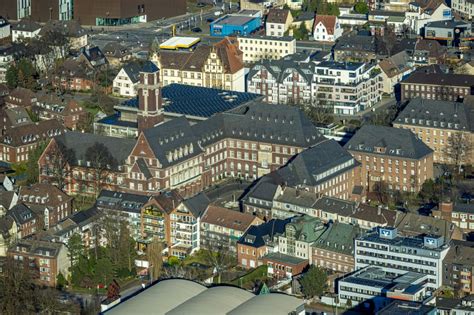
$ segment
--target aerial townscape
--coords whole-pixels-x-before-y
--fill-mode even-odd
[[[328,314],[427,315],[474,315],[474,58],[473,0],[151,0],[0,0],[0,314],[221,315],[225,314],[312,315]]]

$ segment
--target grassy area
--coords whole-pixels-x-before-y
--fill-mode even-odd
[[[200,250],[198,251],[192,255],[187,256],[183,261],[183,265],[185,266],[189,265],[193,263],[198,263],[204,265],[208,265],[207,261],[208,261],[206,254],[203,250]]]
[[[90,208],[95,204],[95,200],[94,196],[88,195],[83,195],[79,194],[75,196],[73,203],[73,207],[79,211],[86,210]]]
[[[236,285],[242,287],[246,287],[253,284],[256,280],[266,280],[267,276],[267,267],[266,265],[262,265],[253,270],[246,274],[241,277],[238,278],[231,281],[231,284]]]

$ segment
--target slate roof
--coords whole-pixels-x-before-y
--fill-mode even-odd
[[[289,218],[284,220],[278,219],[273,219],[265,223],[255,226],[251,226],[242,237],[238,240],[238,244],[241,244],[258,248],[272,242],[276,241],[276,237],[285,233],[285,226],[292,220]]]
[[[96,201],[95,206],[100,209],[101,208],[134,213],[140,213],[143,205],[147,203],[149,199],[149,197],[141,195],[107,190],[102,190]]]
[[[27,32],[33,32],[38,30],[41,29],[41,25],[28,18],[25,19],[21,19],[19,23],[12,25],[12,30]]]
[[[335,141],[331,140],[326,140],[310,148],[305,150],[296,156],[283,167],[274,172],[279,176],[281,182],[285,183],[289,186],[296,186],[301,185],[314,186],[321,182],[326,181],[331,178],[349,170],[359,165],[352,156]],[[346,162],[349,164],[331,175],[323,176],[322,174],[327,171]],[[318,178],[319,174],[323,178]]]
[[[298,73],[302,77],[303,77],[308,84],[311,84],[314,72],[314,66],[310,63],[302,63],[297,60],[284,58],[279,60],[263,60],[256,64],[249,70],[248,77],[250,79],[254,77],[259,71],[264,69],[270,73],[275,80],[279,83],[283,83],[285,79],[292,76],[294,72]],[[293,58],[292,56],[288,56],[288,58]],[[309,56],[305,56],[306,59]]]
[[[319,199],[318,195],[304,190],[300,190],[292,187],[285,187],[280,194],[276,195],[275,201],[296,205],[307,208],[314,208],[315,204]]]
[[[434,152],[418,138],[410,130],[390,127],[370,125],[364,125],[356,133],[346,144],[344,148],[350,151],[389,156],[398,156],[404,158],[414,159],[418,160]],[[377,152],[376,148],[385,148],[385,152]]]
[[[68,37],[72,37],[76,38],[81,37],[87,34],[87,31],[81,27],[80,23],[76,20],[66,20],[62,21],[56,20],[50,20],[44,25],[39,34],[42,36],[50,31],[57,31],[63,34]]]
[[[79,226],[82,226],[86,224],[92,220],[96,217],[100,215],[100,214],[99,210],[95,207],[94,207],[89,208],[89,209],[77,212],[70,217],[70,218],[73,222]]]
[[[62,247],[65,246],[63,243],[50,242],[46,241],[42,241],[34,239],[23,239],[18,241],[12,249],[16,252],[16,246],[21,246],[19,247],[27,248],[29,254],[44,256],[49,257],[56,257],[59,253]],[[46,251],[48,251],[50,255],[46,255]]]
[[[7,210],[9,210],[11,204],[13,199],[16,194],[14,191],[0,191],[0,205]]]
[[[461,21],[457,21],[453,19],[454,20],[443,20],[430,22],[425,25],[425,28],[440,28],[453,29],[457,27],[467,27],[469,24],[466,22]]]
[[[328,250],[333,252],[337,252],[343,254],[353,256],[354,252],[354,239],[360,236],[364,235],[365,232],[359,227],[354,225],[342,223],[337,221],[329,225],[329,226],[319,238],[316,242],[312,244],[312,247]]]
[[[86,165],[86,160],[85,156],[87,149],[97,142],[103,144],[117,161],[120,166],[129,155],[135,145],[136,141],[135,139],[126,139],[113,137],[109,137],[95,134],[77,132],[73,131],[69,131],[55,138],[59,143],[63,144],[65,148],[72,149],[74,153],[74,159],[73,163],[77,165],[81,160],[81,165]]]
[[[409,63],[411,59],[405,50],[394,55],[379,62],[379,66],[386,75],[390,78],[402,74],[410,69]]]
[[[143,134],[155,156],[164,167],[184,161],[203,152],[198,143],[198,139],[196,135],[193,131],[188,120],[182,116],[167,122],[145,130]],[[181,156],[177,153],[181,150]],[[185,151],[184,147],[189,148]]]
[[[139,76],[141,68],[141,66],[139,63],[135,62],[130,62],[123,66],[123,68],[122,68],[130,79],[132,83],[137,83],[139,80]]]
[[[202,192],[194,196],[183,201],[183,203],[186,207],[193,215],[196,218],[200,218],[209,205],[210,201],[204,192]]]
[[[34,212],[28,207],[25,204],[19,203],[7,211],[7,215],[11,216],[15,221],[18,225],[22,225],[32,221],[36,219],[36,216]]]
[[[402,235],[412,236],[416,236],[424,234],[443,236],[446,241],[450,240],[452,236],[453,232],[456,227],[454,224],[442,219],[438,219],[433,217],[420,215],[412,213],[405,213],[398,216],[394,225],[397,229]]]
[[[352,32],[339,37],[334,47],[334,50],[351,51],[358,51],[375,52],[375,47],[376,45],[374,36],[370,36],[359,34],[355,32]]]
[[[332,197],[324,196],[316,202],[314,207],[325,212],[337,214],[341,216],[349,216],[356,210],[356,206],[353,202],[340,199]]]
[[[402,112],[398,116],[393,123],[396,124],[422,126],[443,129],[469,131],[474,132],[474,105],[467,102],[462,103],[446,101],[416,98],[411,100]]]
[[[35,123],[16,126],[10,127],[4,130],[2,137],[1,136],[0,141],[6,145],[16,147],[35,143],[41,141],[49,141],[53,137],[57,135],[62,134],[65,130],[61,123],[57,120],[54,119],[41,121]]]
[[[470,267],[470,268],[474,267],[474,242],[456,240],[452,240],[451,246],[446,256],[443,261],[444,264],[451,264],[462,265],[465,267]]]
[[[301,110],[294,106],[280,105],[273,105],[257,102],[250,102],[232,110],[222,113],[213,116],[206,121],[200,122],[192,126],[192,131],[199,139],[201,145],[205,146],[227,137],[230,138],[262,142],[270,142],[276,144],[283,144],[300,147],[307,147],[319,143],[325,139]]]
[[[109,57],[120,58],[121,58],[129,54],[129,48],[125,46],[118,42],[110,42],[106,44],[102,50],[105,55]]]
[[[269,23],[277,23],[282,24],[286,23],[286,21],[288,17],[289,14],[291,14],[290,10],[284,9],[270,9],[267,16],[266,22]]]
[[[286,232],[290,226],[294,227],[295,231],[294,235],[295,239],[309,243],[313,242],[319,239],[319,238],[324,232],[327,228],[320,219],[307,215],[302,215],[304,216],[299,216],[291,218],[289,223],[285,226]]]
[[[180,195],[178,191],[174,190],[170,191],[165,191],[161,193],[158,195],[154,195],[150,197],[150,201],[154,200],[155,201],[156,201],[161,208],[165,213],[169,214],[184,200],[182,196]]]
[[[71,197],[57,187],[51,184],[43,183],[36,183],[30,186],[21,186],[19,193],[19,200],[22,200],[26,205],[33,204],[43,204],[43,205],[56,207],[61,205],[67,201],[68,202],[72,200],[72,197]],[[36,197],[39,197],[39,200],[37,201]]]
[[[238,231],[244,232],[255,221],[256,217],[250,214],[240,212],[216,206],[210,205],[205,211],[200,221],[203,223],[211,224]]]
[[[442,86],[444,85],[449,86],[470,87],[470,88],[474,87],[474,75],[455,74],[451,73],[450,74],[440,73],[426,73],[417,71],[412,73],[409,77],[401,82],[401,84],[421,84],[438,85]]]

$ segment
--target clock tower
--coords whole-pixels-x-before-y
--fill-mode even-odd
[[[150,61],[148,61],[140,72],[139,83],[137,87],[138,101],[138,106],[137,119],[139,132],[149,128],[151,128],[164,121],[163,114],[161,92],[161,85],[159,77],[159,70],[157,66]]]

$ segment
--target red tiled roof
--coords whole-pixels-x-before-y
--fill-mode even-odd
[[[321,22],[326,29],[329,36],[330,35],[334,35],[334,31],[336,26],[336,18],[335,16],[325,15],[316,15],[314,24],[314,28]]]

